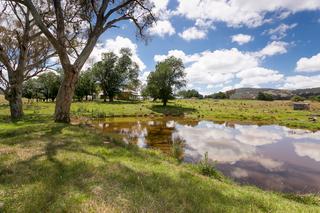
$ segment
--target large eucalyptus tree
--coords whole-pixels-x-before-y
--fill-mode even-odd
[[[21,118],[23,115],[22,96],[23,82],[35,76],[53,66],[55,63],[50,63],[49,59],[56,53],[46,38],[39,29],[35,23],[35,21],[32,17],[29,9],[21,4],[15,2],[1,1],[0,4],[0,89],[4,94],[10,105],[11,117],[13,120]]]
[[[144,38],[144,32],[155,20],[152,12],[153,4],[148,0],[10,0],[23,4],[28,7],[38,26],[51,43],[57,52],[61,64],[64,71],[64,78],[60,88],[56,99],[55,118],[55,122],[70,122],[70,108],[75,89],[75,87],[80,71],[90,55],[100,36],[107,30],[111,28],[116,28],[118,23],[122,21],[129,21],[137,27],[137,35]]]

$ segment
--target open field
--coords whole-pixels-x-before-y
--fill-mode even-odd
[[[53,123],[49,115],[35,115],[29,110],[25,119],[16,123],[0,121],[0,203],[4,212],[144,212],[320,212],[320,199],[315,196],[299,196],[262,191],[253,187],[239,186],[227,180],[221,181],[200,175],[196,166],[184,164],[179,164],[173,159],[165,156],[156,151],[139,149],[112,140],[107,136],[87,127],[75,126]],[[130,105],[125,105],[128,109]],[[2,114],[4,110],[2,106]]]
[[[293,111],[291,101],[275,101],[271,102],[242,100],[176,100],[170,102],[167,107],[162,107],[160,102],[152,102],[148,101],[140,102],[116,102],[112,103],[92,102],[82,102],[73,103],[71,112],[73,116],[81,116],[101,118],[118,116],[122,117],[151,116],[160,116],[171,115],[175,116],[184,115],[188,117],[218,121],[225,121],[264,124],[277,124],[295,128],[301,128],[313,130],[320,130],[320,102],[311,102],[311,111]],[[52,115],[54,111],[54,103],[35,102],[31,104],[25,104],[24,108],[26,114],[35,114]],[[5,117],[9,114],[9,108],[4,104],[0,109],[0,116]],[[311,121],[309,117],[316,117],[319,121]]]

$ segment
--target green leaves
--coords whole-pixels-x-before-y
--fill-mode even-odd
[[[168,100],[173,97],[173,93],[174,89],[179,89],[185,86],[186,84],[184,69],[184,65],[181,59],[178,59],[172,56],[163,61],[164,62],[159,62],[156,66],[156,70],[150,73],[148,77],[148,82],[145,93],[146,92],[154,99],[161,99],[163,102],[164,107]]]
[[[137,64],[131,59],[132,55],[131,50],[127,48],[122,48],[120,51],[120,56],[118,56],[114,53],[110,52],[103,54],[103,60],[95,64],[92,69],[94,76],[96,80],[99,84],[105,96],[109,97],[110,101],[112,101],[114,96],[118,94],[125,89],[135,90],[139,85],[138,74],[139,76],[139,68]]]

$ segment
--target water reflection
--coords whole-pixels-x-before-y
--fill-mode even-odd
[[[284,127],[272,125],[267,126],[247,125],[242,125],[230,123],[219,124],[209,121],[159,119],[157,120],[125,121],[113,120],[98,124],[103,131],[120,135],[125,142],[130,143],[134,143],[141,147],[148,148],[155,148],[160,149],[164,152],[176,155],[188,162],[197,162],[203,158],[204,153],[208,152],[208,157],[212,160],[217,162],[217,167],[226,175],[242,183],[249,184],[254,184],[262,188],[266,189],[290,192],[311,193],[320,192],[320,132],[313,132],[302,130],[295,130]]]

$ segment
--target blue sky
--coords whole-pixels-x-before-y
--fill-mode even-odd
[[[265,87],[293,89],[298,88],[320,87],[320,0],[259,0],[153,0],[156,6],[154,10],[160,17],[159,21],[148,32],[151,38],[147,45],[142,41],[136,39],[134,27],[128,22],[121,24],[121,28],[108,31],[100,39],[100,43],[93,52],[92,58],[97,57],[104,51],[117,51],[122,47],[128,47],[133,50],[135,59],[141,68],[141,79],[144,81],[149,72],[153,70],[156,62],[164,59],[169,55],[180,57],[185,62],[188,84],[188,88],[194,88],[205,94],[241,87]]]

